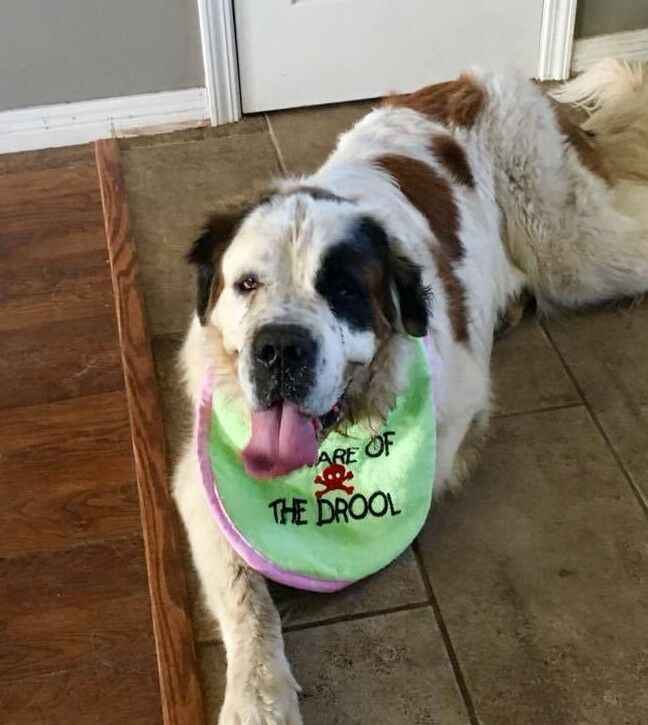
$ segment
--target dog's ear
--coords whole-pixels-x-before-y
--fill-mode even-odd
[[[208,310],[212,301],[216,299],[222,290],[223,282],[221,263],[224,254],[246,216],[256,207],[270,199],[269,194],[264,194],[249,198],[238,198],[226,203],[208,219],[202,234],[192,244],[186,256],[187,261],[195,266],[197,286],[196,306],[201,325],[205,324]]]
[[[378,300],[377,306],[392,329],[400,328],[409,335],[423,337],[427,332],[431,291],[423,285],[421,267],[412,261],[402,250],[402,245],[396,240],[389,238],[387,231],[379,221],[369,216],[363,216],[353,228],[354,248],[360,251],[362,255],[361,267],[363,263],[370,279],[369,289],[373,289]],[[376,272],[376,265],[380,265],[381,273]]]
[[[390,265],[400,312],[401,323],[405,332],[410,335],[417,337],[422,337],[426,335],[428,328],[428,319],[430,307],[431,292],[429,288],[423,285],[421,271],[421,267],[402,254],[392,251],[391,254]]]

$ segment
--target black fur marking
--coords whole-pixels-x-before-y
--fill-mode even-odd
[[[348,324],[351,329],[362,331],[370,329],[374,323],[375,310],[371,298],[372,293],[378,293],[386,302],[384,313],[390,323],[393,318],[393,306],[390,299],[389,288],[389,247],[387,237],[381,226],[368,218],[361,218],[350,230],[346,239],[327,251],[316,279],[316,289],[326,300],[333,313]]]
[[[423,337],[427,333],[431,296],[431,288],[423,286],[421,276],[421,267],[405,257],[394,255],[392,259],[392,271],[399,301],[402,325],[406,333],[416,337]]]
[[[212,284],[214,276],[214,255],[215,241],[210,230],[206,230],[199,238],[195,240],[186,256],[187,261],[196,267],[196,307],[201,324],[205,325],[205,316],[209,302]]]
[[[196,271],[196,280],[197,284],[196,295],[196,307],[201,324],[204,325],[206,313],[209,303],[212,284],[214,276],[212,265],[198,265]]]
[[[316,279],[316,289],[326,300],[333,313],[348,324],[351,329],[361,331],[370,329],[378,323],[377,317],[381,316],[392,328],[396,327],[397,315],[391,295],[394,289],[398,299],[404,331],[415,336],[426,335],[430,293],[422,284],[420,267],[404,257],[393,253],[386,233],[382,226],[368,217],[364,217],[352,226],[346,239],[333,247],[326,253]]]

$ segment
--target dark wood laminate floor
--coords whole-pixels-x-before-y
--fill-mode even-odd
[[[160,723],[162,715],[137,491],[98,180],[93,149],[89,146],[0,156],[0,722],[7,723]]]

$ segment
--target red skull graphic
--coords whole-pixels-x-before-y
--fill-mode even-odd
[[[317,491],[315,495],[317,499],[321,498],[324,494],[334,490],[340,490],[348,494],[353,493],[354,489],[352,486],[346,486],[344,482],[353,479],[353,473],[340,464],[335,463],[328,466],[322,471],[321,475],[317,475],[313,482],[321,484],[326,488]]]

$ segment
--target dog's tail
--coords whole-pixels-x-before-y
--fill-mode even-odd
[[[608,58],[572,80],[552,90],[551,95],[562,104],[570,104],[585,112],[580,125],[596,153],[600,154],[609,177],[606,191],[598,184],[575,181],[574,228],[555,231],[546,253],[536,248],[536,253],[543,258],[530,279],[539,302],[569,307],[577,307],[624,296],[634,296],[648,292],[648,67]]]
[[[614,178],[635,180],[648,184],[648,65],[609,58],[599,62],[582,74],[552,90],[551,95],[560,102],[575,105],[586,113],[587,117],[580,125],[582,129],[595,138],[597,147],[604,157],[607,165]]]

